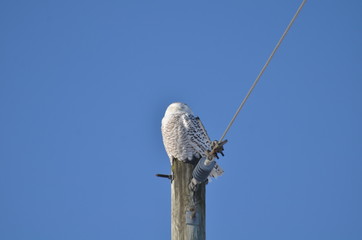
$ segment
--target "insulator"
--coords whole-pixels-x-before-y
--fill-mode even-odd
[[[214,166],[216,163],[215,161],[211,161],[208,165],[205,165],[205,162],[206,158],[204,157],[202,158],[201,158],[196,166],[193,171],[193,178],[194,178],[199,182],[204,182],[208,177],[214,167]]]

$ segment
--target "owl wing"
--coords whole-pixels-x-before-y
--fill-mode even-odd
[[[199,118],[194,116],[190,114],[184,114],[182,117],[183,123],[187,131],[187,137],[191,146],[194,148],[195,152],[199,153],[202,157],[206,157],[205,151],[207,150],[211,151],[211,142],[209,137],[202,123]]]

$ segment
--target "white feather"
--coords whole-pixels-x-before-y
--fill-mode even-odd
[[[200,120],[194,116],[192,111],[186,104],[177,102],[169,105],[162,120],[161,128],[164,146],[172,164],[172,160],[175,158],[181,161],[187,162],[197,158],[206,157],[205,150],[211,150],[211,141]],[[219,165],[215,164],[214,170],[210,173],[210,177],[216,177],[222,175],[223,171]]]

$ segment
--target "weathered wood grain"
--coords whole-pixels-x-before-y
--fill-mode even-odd
[[[205,183],[199,185],[198,190],[195,192],[191,191],[188,186],[192,178],[192,172],[196,164],[182,162],[175,159],[174,158],[172,166],[173,178],[171,186],[171,230],[172,240],[205,240]],[[187,211],[190,218],[189,224],[186,223],[186,219]]]

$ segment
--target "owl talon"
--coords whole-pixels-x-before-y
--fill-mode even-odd
[[[224,155],[223,150],[224,152],[223,144],[224,146],[227,142],[227,140],[225,140],[221,142],[215,141],[212,142],[212,150],[213,151],[209,152],[209,155],[216,157],[218,160],[219,158],[217,154],[220,153],[223,157]]]

